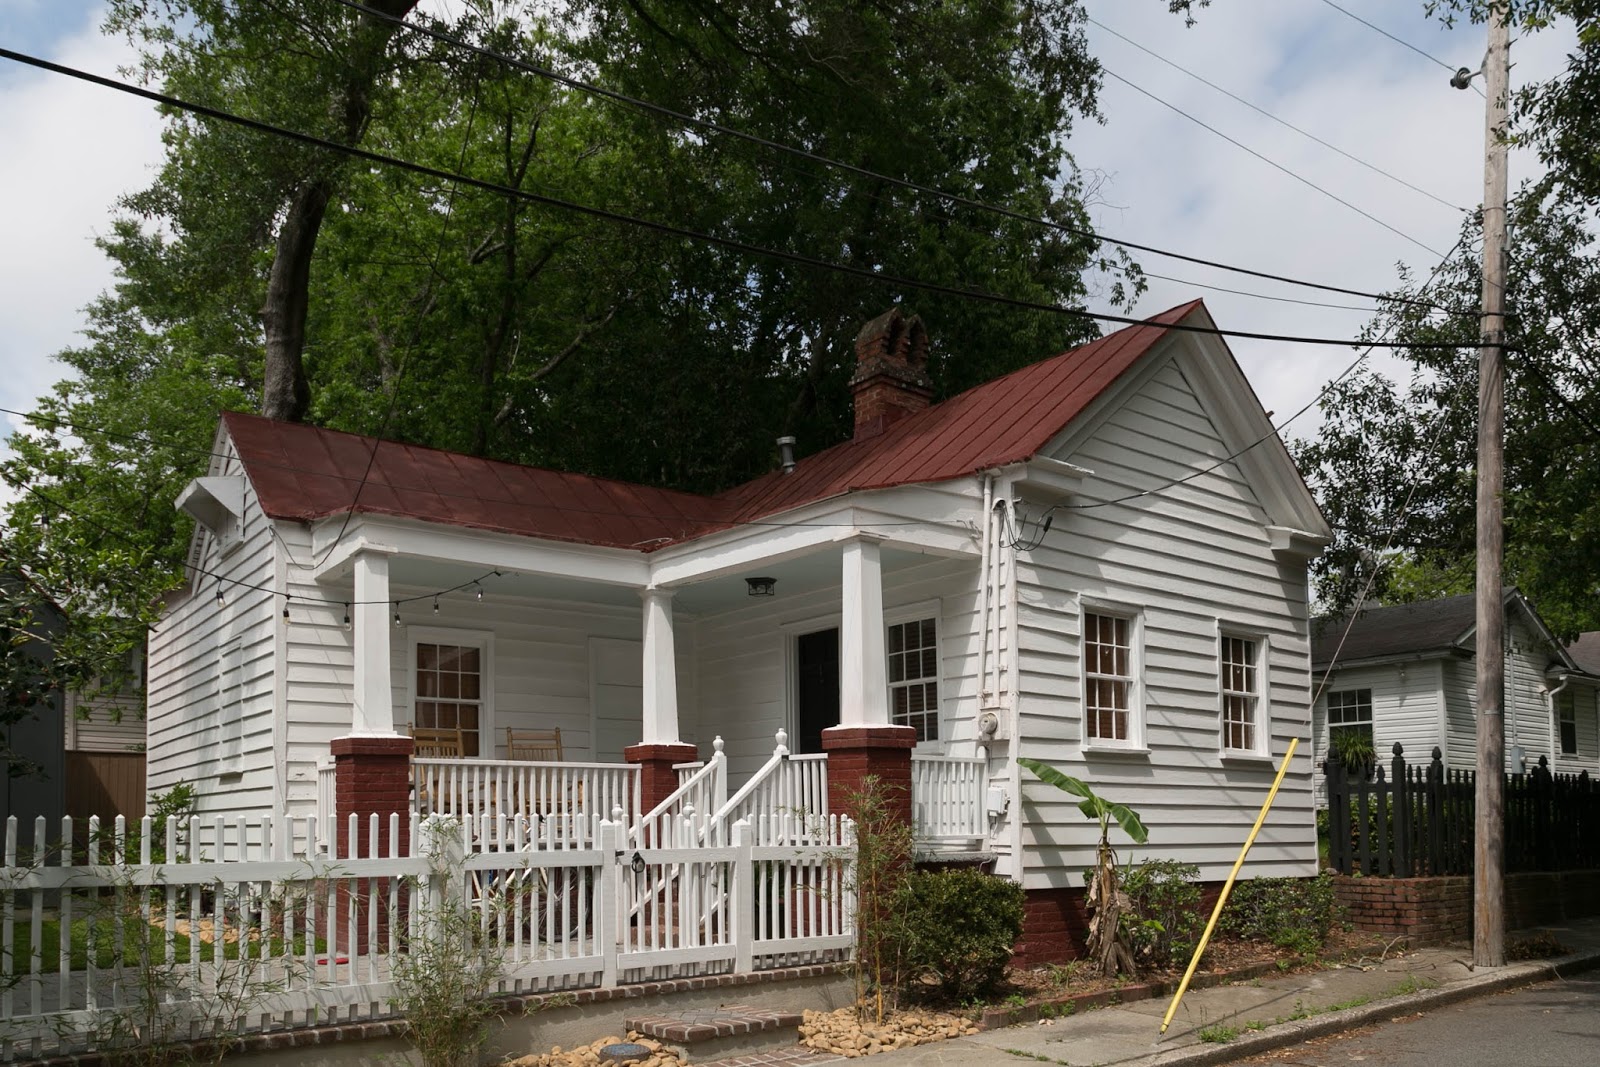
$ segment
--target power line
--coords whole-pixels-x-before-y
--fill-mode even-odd
[[[1226,141],[1288,176],[1375,223],[1385,229],[1437,257],[1441,253],[1401,230],[1256,150],[1134,82],[1117,74],[1102,64],[1101,69],[1105,74]]]
[[[1313,289],[1376,300],[1388,299],[1384,295],[1287,277],[1133,242],[1036,216],[886,174],[688,114],[660,104],[596,85],[541,65],[490,49],[437,29],[371,7],[359,0],[332,0],[345,7],[385,21],[435,41],[572,88],[581,92],[652,113],[683,125],[718,134],[902,188],[943,199],[959,205],[1071,234],[1197,265]]]
[[[1363,343],[1356,340],[1221,329],[1185,323],[1153,324],[1147,319],[1036,301],[882,272],[809,255],[755,244],[593,206],[448,171],[300,132],[105,77],[0,47],[0,57],[184,111],[380,165],[576,213],[661,234],[706,243],[748,255],[779,260],[856,277],[899,288],[1080,319],[1216,336],[1317,346],[1360,347]],[[1456,346],[1442,343],[1378,344],[1378,348],[1445,349]],[[1378,295],[1354,292],[1375,299],[1405,303],[1410,301]]]
[[[1168,66],[1192,78],[1269,119],[1301,135],[1359,165],[1453,210],[1464,213],[1468,210],[1344,150],[1215,83],[1091,17],[1087,17],[1086,21]]]
[[[1457,67],[1444,61],[1413,44],[1385,30],[1364,18],[1352,12],[1331,0],[1322,0],[1326,5],[1386,38],[1427,59],[1453,74],[1457,71]],[[1474,85],[1480,96],[1484,95],[1484,90],[1475,84]]]

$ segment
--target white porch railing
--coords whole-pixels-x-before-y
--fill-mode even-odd
[[[637,822],[640,812],[640,769],[637,765],[592,763],[503,761],[480,759],[412,758],[414,809],[425,814],[448,814],[473,823],[481,817],[524,815],[536,819],[582,815],[608,816],[619,808],[627,824]]]
[[[246,1033],[392,1016],[392,957],[420,944],[439,911],[453,901],[478,915],[481,941],[501,956],[496,995],[615,986],[646,979],[740,972],[847,958],[853,936],[848,893],[852,831],[847,819],[831,819],[805,839],[779,819],[742,823],[717,847],[628,849],[622,823],[574,815],[572,833],[548,833],[548,819],[500,818],[496,829],[395,815],[388,819],[390,854],[343,855],[320,846],[316,819],[231,817],[170,823],[154,843],[150,818],[133,828],[120,819],[103,836],[97,819],[90,822],[86,857],[74,854],[71,818],[47,842],[45,820],[35,821],[31,848],[21,849],[16,818],[7,821],[0,881],[0,1059],[12,1061],[205,1035],[224,1039]],[[381,823],[375,816],[366,825],[374,843]]]
[[[955,844],[981,841],[987,837],[988,829],[984,795],[987,782],[987,759],[983,757],[959,757],[928,755],[912,755],[912,790],[913,824],[916,841],[929,844]]]
[[[723,739],[719,736],[714,739],[712,758],[694,769],[689,765],[675,765],[680,783],[677,789],[649,812],[631,823],[630,839],[635,845],[644,843],[689,845],[703,840],[707,822],[726,800],[728,783]]]
[[[320,836],[317,843],[324,848],[330,847],[329,837],[334,831],[334,820],[337,814],[336,777],[336,766],[332,760],[323,760],[318,763],[316,780],[317,788],[317,825]]]
[[[788,751],[786,731],[780,729],[775,736],[776,743],[773,755],[736,793],[717,809],[712,820],[715,824],[728,825],[746,819],[789,817],[802,826],[808,821],[826,818],[828,811],[827,762],[825,754],[793,755]]]

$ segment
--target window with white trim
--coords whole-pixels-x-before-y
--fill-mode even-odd
[[[450,637],[447,632],[418,636],[413,645],[413,725],[419,728],[460,730],[463,756],[473,757],[492,753],[493,743],[486,741],[487,721],[488,654],[485,641],[466,636]]]
[[[1351,734],[1364,738],[1369,746],[1373,743],[1372,689],[1368,688],[1329,691],[1327,700],[1330,749],[1336,751],[1338,747],[1336,740],[1341,734]]]
[[[936,618],[929,617],[889,625],[887,631],[887,677],[889,685],[890,719],[893,724],[913,727],[918,742],[935,741],[939,738],[938,650]]]
[[[1261,692],[1261,641],[1223,634],[1220,639],[1219,672],[1222,726],[1222,745],[1225,750],[1259,752],[1264,733],[1261,717],[1263,702]]]
[[[1577,735],[1577,722],[1575,694],[1569,690],[1556,694],[1556,700],[1560,754],[1565,755],[1576,755],[1578,750]]]
[[[1137,745],[1140,740],[1135,644],[1137,628],[1135,618],[1087,610],[1083,615],[1082,637],[1085,721],[1084,733],[1087,743]]]

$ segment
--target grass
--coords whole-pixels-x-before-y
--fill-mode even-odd
[[[1218,1023],[1201,1028],[1198,1032],[1198,1037],[1202,1042],[1213,1043],[1228,1043],[1238,1038],[1239,1028],[1229,1025]]]
[[[149,960],[165,960],[166,929],[134,921],[125,925],[120,952],[115,917],[73,919],[69,934],[68,954],[70,970],[85,970],[89,963],[91,933],[94,941],[95,967],[108,970],[120,960],[130,963],[148,953]],[[307,948],[303,934],[287,944],[281,936],[247,943],[248,948],[235,941],[221,945],[222,961],[279,957],[284,955],[303,956]],[[61,923],[55,919],[42,920],[39,933],[40,974],[58,974],[61,961]],[[30,974],[34,946],[30,919],[17,919],[12,924],[12,974]],[[173,933],[172,963],[185,964],[192,962],[191,953],[197,951],[199,962],[218,962],[218,945],[201,939],[197,947],[186,934]],[[322,953],[327,949],[322,938],[315,939],[311,950]],[[142,950],[138,943],[141,931],[146,935]]]

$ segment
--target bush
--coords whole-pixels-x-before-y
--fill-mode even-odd
[[[1124,872],[1122,887],[1133,905],[1133,914],[1124,914],[1122,920],[1137,960],[1141,965],[1163,968],[1171,965],[1175,959],[1185,960],[1192,954],[1203,926],[1201,911],[1201,891],[1197,881],[1199,870],[1196,865],[1169,860],[1147,860]]]
[[[1259,878],[1236,883],[1219,922],[1224,931],[1246,938],[1266,941],[1302,954],[1313,953],[1322,947],[1336,919],[1337,908],[1333,880],[1326,871],[1311,879],[1277,878]]]
[[[914,873],[905,884],[900,912],[904,922],[906,975],[912,983],[931,978],[941,999],[957,1003],[988,994],[1001,979],[1022,929],[1024,893],[1021,886],[1007,879],[975,871],[959,870]]]

